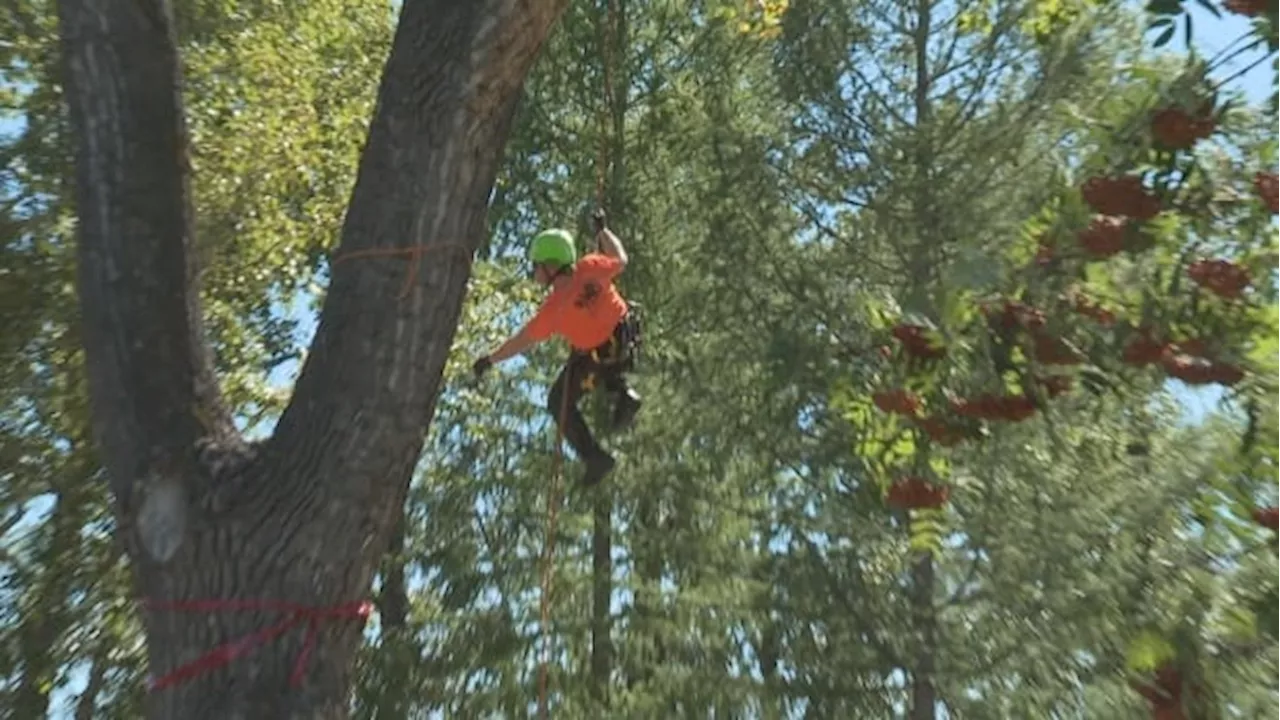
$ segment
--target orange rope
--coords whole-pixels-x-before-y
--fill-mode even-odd
[[[549,630],[555,541],[563,463],[563,431],[568,409],[568,383],[579,380],[566,372],[558,423],[552,471],[552,481],[548,491],[548,518],[546,538],[544,543],[540,611],[540,631],[542,644],[539,673],[539,718],[548,718],[548,667],[550,660],[550,642]],[[607,20],[601,26],[601,45],[604,80],[605,105],[602,109],[595,177],[595,197],[598,208],[605,208],[606,177],[608,164],[609,123],[614,102],[612,91],[611,35],[616,32],[616,0],[608,0]]]
[[[569,404],[569,383],[577,380],[566,366],[553,458],[552,481],[548,489],[548,520],[542,560],[542,577],[540,599],[540,633],[542,642],[539,675],[539,718],[548,718],[547,688],[548,682],[548,666],[550,658],[550,639],[549,630],[555,540],[563,462],[563,430]]]
[[[390,257],[409,256],[410,264],[397,298],[402,300],[406,297],[416,281],[421,258],[428,253],[439,250],[458,250],[470,256],[471,250],[461,243],[455,242],[448,242],[429,246],[418,244],[409,247],[387,248],[370,248],[341,253],[334,257],[331,262],[332,267],[344,260],[366,257]]]

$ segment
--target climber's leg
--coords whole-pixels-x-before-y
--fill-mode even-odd
[[[625,373],[615,369],[603,371],[605,388],[615,399],[611,425],[613,430],[621,430],[629,427],[633,422],[642,404],[641,399],[637,392],[629,387]]]
[[[598,483],[614,467],[615,459],[603,449],[593,436],[578,406],[586,383],[593,381],[596,369],[588,356],[578,353],[573,353],[548,393],[547,406],[560,427],[565,438],[587,468],[581,483],[588,486]]]

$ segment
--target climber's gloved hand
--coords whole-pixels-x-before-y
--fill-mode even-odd
[[[474,362],[472,368],[474,376],[478,381],[493,365],[492,360],[487,356],[482,356]]]
[[[592,213],[593,227],[596,234],[600,233],[606,228],[607,222],[606,211],[602,208],[598,208]]]

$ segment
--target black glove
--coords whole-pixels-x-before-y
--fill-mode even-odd
[[[593,212],[592,217],[594,230],[597,234],[603,231],[606,226],[606,212],[602,207]]]
[[[487,356],[483,356],[475,361],[472,367],[476,379],[479,379],[492,367],[493,363],[491,359]]]

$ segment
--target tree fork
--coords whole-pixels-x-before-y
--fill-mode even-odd
[[[469,277],[471,256],[483,235],[487,201],[524,79],[567,0],[407,1],[402,6],[337,255],[378,249],[378,255],[335,265],[315,337],[292,398],[270,440],[251,448],[238,436],[217,387],[201,320],[180,70],[172,11],[167,0],[58,0],[58,13],[70,118],[75,137],[80,293],[95,436],[114,492],[121,543],[130,554],[136,594],[155,605],[143,615],[153,678],[282,620],[273,612],[170,612],[164,602],[288,602],[311,608],[363,600],[386,547],[430,419]],[[361,639],[358,621],[307,622],[223,664],[150,694],[147,713],[150,718],[342,718],[348,715],[352,659]],[[424,251],[427,256],[401,302],[398,290]],[[302,666],[296,660],[312,630],[316,647]]]

